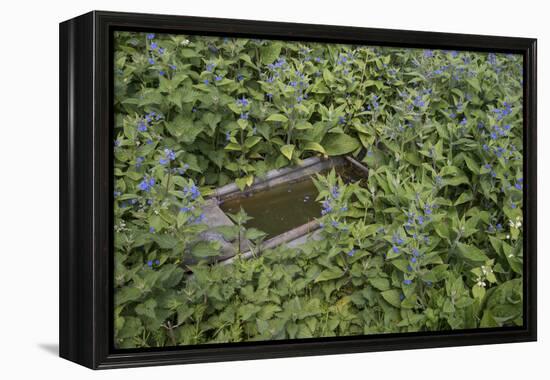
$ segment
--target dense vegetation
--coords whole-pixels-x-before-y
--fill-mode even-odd
[[[121,348],[190,344],[522,325],[522,57],[517,55],[324,44],[141,33],[116,32],[114,61],[115,91],[114,165],[115,185],[115,342]],[[206,228],[201,206],[212,188],[234,181],[243,189],[269,170],[291,165],[309,156],[334,156],[350,153],[371,169],[365,186],[343,183],[335,172],[315,179],[323,209],[320,218],[324,240],[309,241],[298,248],[277,247],[249,260],[237,260],[233,265],[205,265],[201,260],[217,254],[217,243],[201,241],[197,235]],[[200,261],[187,276],[181,262],[189,255]],[[237,229],[225,233],[244,233],[252,240],[263,238],[260,231]],[[247,217],[241,212],[233,218],[241,222]]]

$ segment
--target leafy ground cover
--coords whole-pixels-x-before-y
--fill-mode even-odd
[[[520,55],[291,42],[128,32],[116,32],[114,41],[115,115],[114,135],[115,343],[121,348],[440,330],[522,325],[522,140],[522,59]],[[213,188],[235,181],[242,190],[271,169],[283,168],[310,156],[336,156],[345,154],[359,158],[370,170],[365,186],[344,183],[335,172],[315,178],[323,211],[319,218],[324,239],[308,242],[296,248],[278,247],[230,265],[205,265],[200,261],[218,254],[219,245],[201,240],[198,235],[207,228],[201,207]],[[232,216],[238,226],[223,233],[261,242],[262,231],[242,228],[247,216],[242,212]],[[181,264],[189,256],[199,261],[189,278]]]

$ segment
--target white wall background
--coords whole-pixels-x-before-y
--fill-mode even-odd
[[[292,0],[205,0],[201,1],[165,0],[100,0],[46,1],[6,0],[0,7],[0,203],[0,377],[4,379],[43,378],[80,379],[92,378],[165,379],[285,379],[398,378],[406,380],[439,378],[450,379],[509,379],[549,373],[548,282],[545,275],[550,269],[546,254],[550,246],[547,235],[550,224],[546,217],[550,211],[550,200],[545,196],[550,186],[542,180],[550,178],[550,137],[543,121],[547,113],[550,71],[550,30],[545,1],[517,0],[479,1],[465,0],[449,2],[440,1]],[[57,357],[58,315],[58,22],[95,9],[343,25],[433,31],[534,37],[539,39],[538,157],[539,173],[539,342],[533,343],[391,352],[148,368],[93,372]]]

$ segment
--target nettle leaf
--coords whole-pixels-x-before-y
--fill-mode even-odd
[[[343,276],[344,272],[342,269],[338,268],[331,268],[333,269],[329,269],[323,270],[315,280],[315,284],[316,283],[337,279]]]
[[[155,311],[157,304],[157,302],[153,299],[149,299],[144,303],[140,304],[136,306],[135,310],[138,315],[143,315],[148,317],[152,319],[156,319],[156,315]]]
[[[360,143],[358,139],[344,134],[333,134],[331,133],[326,136],[321,144],[324,148],[325,152],[329,155],[334,156],[343,155],[352,152],[360,147]]]
[[[486,254],[475,246],[467,245],[462,243],[458,243],[457,246],[458,250],[462,257],[470,261],[480,263],[485,263],[489,259]]]
[[[191,252],[193,256],[200,258],[204,258],[209,257],[216,256],[220,254],[221,243],[218,241],[199,241],[191,248]]]
[[[247,239],[254,240],[258,239],[267,235],[266,233],[255,228],[248,228],[245,233],[245,236]]]
[[[280,52],[282,48],[282,43],[277,42],[273,43],[273,42],[267,45],[260,48],[260,52],[261,62],[264,64],[268,64],[272,63],[280,56]]]
[[[390,287],[390,283],[388,279],[377,277],[373,278],[371,278],[368,280],[371,285],[377,289],[383,291],[388,290]]]
[[[401,301],[400,296],[401,298],[401,292],[395,289],[390,289],[392,290],[388,290],[381,292],[381,294],[385,301],[386,301],[391,305],[397,308],[401,308]]]
[[[115,303],[118,307],[118,305],[122,305],[129,302],[138,300],[142,296],[142,291],[134,287],[126,286],[116,290],[115,295]]]

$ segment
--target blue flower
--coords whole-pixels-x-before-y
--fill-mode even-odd
[[[159,73],[160,76],[164,76],[165,74],[166,73],[162,70],[160,70]]]
[[[155,38],[155,34],[153,33],[149,33],[151,34],[147,34],[147,39],[150,40],[151,40]]]
[[[424,54],[423,52],[424,57],[429,58],[433,57],[434,54],[432,50],[424,50]]]
[[[211,72],[212,72],[215,66],[216,65],[212,63],[208,63],[210,64],[207,64],[206,69],[206,71]]]
[[[147,179],[145,176],[141,182],[140,182],[138,186],[140,190],[144,191],[149,192],[151,188],[155,185],[155,179],[151,177],[152,178]]]
[[[208,79],[204,79],[203,83],[207,85],[209,84],[209,80]]]
[[[356,250],[354,249],[352,249],[348,252],[347,253],[348,256],[353,257],[356,252]]]
[[[165,149],[164,151],[166,156],[171,160],[175,160],[175,156],[176,157],[174,152],[173,151],[169,149]]]
[[[410,261],[412,262],[410,263],[416,263],[417,262],[417,258],[416,257],[412,257]]]
[[[419,216],[417,219],[419,225],[423,225],[424,221],[424,220],[423,216]]]
[[[154,233],[155,232],[155,228],[151,226],[149,229],[149,231],[150,233]]]
[[[244,107],[248,106],[249,103],[247,99],[243,96],[241,97],[243,98],[237,99],[237,105],[239,105],[243,107]]]
[[[201,213],[193,222],[196,224],[200,223],[206,218],[204,213]]]
[[[152,267],[153,266],[153,262],[154,261],[150,260],[147,262],[147,266]]]
[[[138,131],[143,132],[147,131],[147,124],[142,120],[141,119],[138,123]]]
[[[398,253],[399,252],[399,248],[397,246],[393,245],[392,248],[392,249],[394,253]]]
[[[148,61],[150,65],[151,63],[151,65],[155,64],[155,62],[153,58],[149,58]]]
[[[417,107],[423,107],[425,106],[425,102],[422,100],[421,96],[418,96],[414,99],[413,104]]]
[[[158,48],[158,44],[156,42],[152,42],[150,45],[150,47],[152,50],[156,50]]]
[[[159,48],[158,50],[159,54],[162,54],[160,55],[164,54],[165,50],[164,48]]]
[[[176,70],[177,68],[177,66],[172,64],[169,64],[169,68],[173,70]]]
[[[392,238],[392,240],[395,244],[400,245],[404,243],[404,241],[399,235],[395,234]],[[413,213],[412,215],[414,215]]]
[[[334,219],[331,223],[331,225],[334,227],[336,227],[340,224],[336,221]]]
[[[414,248],[413,247],[412,252],[414,256],[419,256],[420,254],[418,250],[419,249]]]
[[[466,125],[467,123],[467,118],[465,117],[464,116],[460,123],[460,125]]]
[[[325,215],[331,212],[332,211],[332,207],[329,200],[325,200],[322,204],[322,209],[321,214],[324,215]]]
[[[412,280],[408,279],[406,279],[402,282],[406,285],[410,285],[412,284]]]
[[[140,168],[144,160],[144,157],[137,157],[136,160],[136,167],[139,168]]]
[[[230,141],[231,137],[230,133],[228,130],[225,134],[225,137],[226,141]]]
[[[273,96],[273,94],[269,93],[267,93],[266,96],[269,100],[272,100]]]
[[[193,200],[199,197],[201,194],[198,188],[194,183],[189,189],[189,187],[185,187],[184,189],[184,193],[188,193],[191,194],[191,197]]]
[[[245,78],[244,77],[242,74],[238,74],[236,78],[236,80],[240,82],[241,81]]]
[[[240,118],[241,119],[247,120],[249,116],[249,114],[247,113],[241,113]]]
[[[156,259],[155,262],[156,265],[159,265],[160,264],[160,260],[158,259]]]
[[[220,75],[216,75],[214,79],[216,80],[214,81],[221,81],[223,78],[224,77]]]

